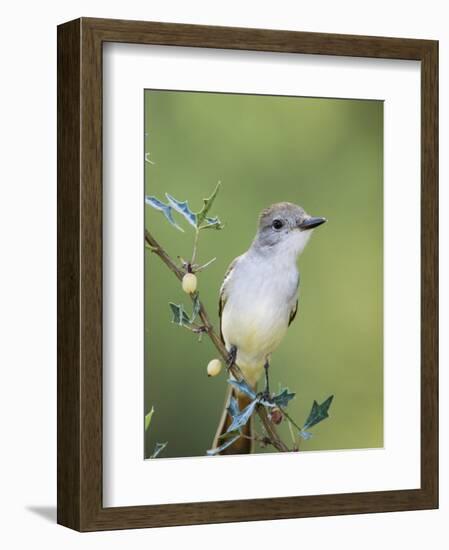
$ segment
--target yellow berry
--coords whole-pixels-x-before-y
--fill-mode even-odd
[[[196,291],[197,287],[197,277],[192,273],[186,273],[183,278],[182,281],[182,287],[184,291],[188,294],[192,294]]]
[[[220,372],[222,368],[222,364],[220,360],[218,359],[214,359],[209,362],[207,369],[208,376],[217,376]]]

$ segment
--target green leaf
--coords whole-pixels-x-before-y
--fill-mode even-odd
[[[220,230],[224,228],[224,225],[223,225],[218,217],[211,218],[207,217],[204,222],[199,228],[200,229],[207,229],[211,228],[215,229]]]
[[[170,223],[172,225],[179,230],[185,232],[176,222],[173,217],[172,207],[169,205],[164,203],[155,197],[153,196],[145,196],[145,203],[150,206],[159,211],[162,212],[165,217]]]
[[[252,399],[256,399],[257,395],[255,391],[251,389],[248,385],[244,380],[240,381],[239,381],[232,379],[228,379],[228,383],[235,387],[240,391],[244,393]]]
[[[197,223],[197,215],[189,209],[188,201],[181,202],[176,199],[172,196],[167,193],[166,192],[166,196],[169,202],[171,207],[179,213],[184,216],[184,217],[193,227],[197,228],[198,224]]]
[[[158,457],[161,452],[165,449],[168,443],[169,442],[166,442],[162,443],[156,443],[155,448],[152,455],[151,454],[150,459],[154,459]]]
[[[150,411],[146,416],[145,414],[145,431],[147,431],[150,425],[151,421],[154,411],[154,407],[152,407]]]
[[[314,401],[310,412],[305,424],[304,425],[303,430],[307,430],[327,418],[328,418],[328,411],[331,404],[334,396],[332,395],[321,404],[318,404],[317,401]]]
[[[313,434],[310,432],[304,430],[300,430],[299,433],[300,437],[304,440],[306,441],[312,438]]]
[[[173,210],[177,212],[183,216],[191,226],[197,230],[209,228],[221,229],[224,227],[218,217],[210,217],[207,215],[211,208],[214,202],[221,184],[219,182],[210,197],[203,199],[203,208],[197,213],[192,211],[189,206],[188,201],[180,201],[168,193],[165,194],[168,201],[168,205],[153,196],[145,196],[145,202],[157,210],[163,213],[166,218],[173,226],[182,231],[184,231],[176,222],[173,216]]]
[[[194,295],[193,308],[192,315],[190,321],[193,322],[194,322],[199,313],[201,305],[198,292]]]
[[[237,399],[233,396],[231,396],[229,403],[228,410],[231,416],[232,417],[233,417],[239,414],[240,412]]]
[[[290,393],[287,388],[284,388],[279,394],[274,396],[271,400],[279,407],[287,407],[290,400],[294,398],[296,394],[294,393]]]
[[[180,326],[188,326],[191,324],[191,320],[187,313],[186,313],[182,304],[178,305],[171,302],[168,302],[173,315],[172,323],[176,324]]]
[[[231,432],[234,431],[239,430],[244,427],[250,418],[255,408],[258,403],[258,399],[255,399],[246,407],[232,418],[232,422],[228,428],[227,432]]]
[[[205,221],[208,226],[213,219],[218,220],[218,218],[207,218],[207,214],[208,214],[214,202],[220,188],[222,182],[218,182],[213,192],[210,197],[203,199],[203,208],[196,214],[197,220],[197,227],[200,227]]]
[[[220,446],[216,448],[208,450],[206,455],[213,456],[221,452],[227,448],[240,438],[240,434],[236,434],[235,436],[228,439]]]

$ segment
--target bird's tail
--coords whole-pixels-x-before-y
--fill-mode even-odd
[[[219,438],[226,432],[232,421],[231,416],[228,411],[230,400],[232,396],[236,398],[240,411],[244,409],[251,401],[250,397],[238,391],[231,386],[229,386],[226,395],[224,408],[214,439],[212,448],[216,448],[223,444],[224,440]],[[253,424],[254,420],[252,417],[242,429],[242,437],[241,437],[231,445],[219,453],[222,455],[249,454],[253,451],[253,440],[251,439],[253,431]]]

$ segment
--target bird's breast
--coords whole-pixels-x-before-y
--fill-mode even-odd
[[[228,350],[232,345],[237,346],[237,363],[241,368],[256,369],[258,377],[268,355],[274,351],[284,336],[287,330],[291,310],[296,300],[296,292],[298,276],[295,268],[290,274],[284,271],[280,273],[265,266],[249,266],[242,265],[240,270],[234,273],[227,292],[227,300],[222,312],[221,325],[222,332]]]

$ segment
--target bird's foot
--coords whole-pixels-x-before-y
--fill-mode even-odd
[[[226,363],[228,370],[234,365],[236,359],[237,353],[237,347],[233,345],[234,346],[231,346]]]

